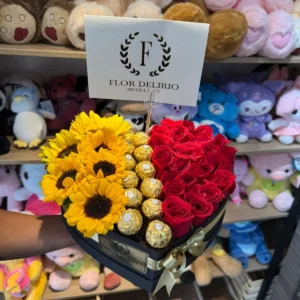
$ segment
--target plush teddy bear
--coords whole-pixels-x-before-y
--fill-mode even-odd
[[[23,203],[20,202],[16,200],[15,195],[14,196],[15,191],[19,189],[21,185],[21,183],[17,174],[16,170],[16,166],[0,166],[0,205],[2,205],[3,197],[7,197],[7,210],[12,211],[21,211],[23,208]]]
[[[295,81],[293,87],[289,89],[283,94],[280,97],[277,103],[276,108],[276,114],[280,117],[272,121],[268,124],[268,128],[272,131],[275,136],[277,136],[279,141],[284,144],[291,144],[295,141],[300,144],[300,76],[298,76]]]
[[[163,14],[160,7],[151,1],[147,0],[137,0],[137,1],[131,4],[124,15],[124,17],[140,18],[155,19],[162,19]]]
[[[79,278],[79,282],[80,288],[85,291],[89,291],[95,289],[99,284],[99,263],[97,262],[80,248],[78,245],[46,253],[46,257],[53,263],[47,262],[46,264],[45,271],[50,273],[49,280],[49,285],[53,290],[60,291],[67,290],[70,286],[72,281],[72,277]],[[57,265],[60,268],[56,268]]]
[[[198,111],[197,107],[188,106],[180,105],[164,104],[160,103],[153,107],[152,110],[152,114],[151,118],[154,123],[158,124],[165,118],[166,118],[173,120],[192,120],[196,115]]]
[[[293,19],[295,24],[295,28],[297,37],[297,41],[295,45],[295,48],[292,54],[295,55],[299,55],[300,53],[300,0],[295,0],[294,3],[293,9],[291,13],[291,15]]]
[[[70,44],[67,34],[66,29],[67,23],[71,12],[75,6],[74,2],[69,0],[48,0],[43,8],[43,12],[41,28],[42,37],[48,42],[52,44],[65,46]]]
[[[41,1],[19,0],[0,0],[0,38],[2,42],[10,44],[22,44],[35,43],[39,41],[40,35],[40,29],[41,25],[40,19]]]
[[[31,258],[3,261],[0,262],[0,292],[4,292],[5,298],[7,300],[23,299],[26,300],[37,300],[42,299],[44,291],[47,285],[47,276],[43,270],[43,266],[42,262],[41,257],[31,257]]]
[[[259,222],[238,222],[224,226],[231,232],[228,239],[229,243],[229,254],[237,260],[240,261],[245,270],[248,266],[248,258],[255,255],[257,261],[261,264],[268,264],[271,260],[271,254],[266,245],[264,240],[264,236],[262,231],[259,226]]]
[[[242,182],[246,187],[246,193],[247,193],[250,205],[256,208],[262,208],[267,205],[268,201],[272,201],[274,207],[278,210],[284,212],[289,210],[293,204],[294,198],[290,192],[291,182],[297,189],[299,186],[299,177],[293,164],[293,158],[299,157],[300,153],[282,153],[280,154],[250,156],[250,163],[252,167],[250,167],[248,173]]]
[[[248,162],[245,160],[247,159],[239,158],[235,158],[234,163],[234,173],[236,177],[235,182],[236,180],[236,187],[234,191],[230,196],[231,199],[234,204],[238,205],[242,203],[241,193],[244,192],[245,192],[243,188],[244,187],[242,183],[246,176],[248,172]]]
[[[43,117],[53,119],[55,118],[55,114],[42,109],[38,109],[39,102],[38,95],[38,90],[35,88],[19,88],[14,91],[12,95],[12,99],[11,110],[15,113],[17,113],[14,123],[13,128],[13,132],[16,138],[14,145],[19,148],[35,148],[41,144],[45,139],[47,134],[47,130],[46,123]]]
[[[209,16],[208,11],[204,8],[205,6],[202,0],[198,0],[191,3],[179,3],[172,6],[166,11],[163,18],[167,20],[182,21],[202,23],[208,23],[210,26],[207,44],[206,54],[205,58],[208,60],[222,60],[232,56],[239,48],[246,35],[248,26],[244,14],[236,10],[223,10]]]
[[[193,119],[201,125],[210,125],[213,129],[215,134],[219,133],[227,135],[229,138],[234,139],[240,134],[239,128],[236,121],[238,114],[238,109],[236,103],[237,100],[233,94],[229,94],[219,91],[211,91],[207,90],[202,92],[201,100],[198,104],[198,115]]]
[[[42,179],[43,175],[47,173],[44,164],[23,164],[20,169],[20,176],[23,187],[15,191],[14,196],[17,201],[23,201],[27,200],[25,208],[25,211],[33,214],[37,216],[52,215],[59,215],[61,212],[60,208],[58,204],[54,202],[43,202],[44,197],[40,183]]]

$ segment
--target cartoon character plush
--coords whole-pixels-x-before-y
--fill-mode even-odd
[[[162,19],[163,14],[162,16],[161,8],[157,5],[151,1],[147,0],[138,0],[130,5],[124,15],[124,17],[140,18],[155,19]]]
[[[97,262],[80,248],[77,244],[76,246],[66,248],[59,250],[46,253],[46,257],[51,261],[46,263],[45,271],[50,273],[49,280],[49,285],[53,290],[60,291],[67,290],[70,286],[72,281],[72,277],[79,278],[79,285],[83,290],[88,291],[95,289],[99,284],[99,263]],[[57,265],[60,268],[56,268]]]
[[[300,153],[280,153],[282,154],[260,155],[249,157],[251,166],[248,173],[242,182],[246,187],[246,193],[247,193],[250,205],[256,208],[262,208],[267,205],[268,201],[272,201],[274,207],[278,210],[284,212],[289,210],[293,204],[294,198],[290,192],[291,184],[298,188],[300,183],[299,178],[299,174],[297,174],[293,164],[293,159],[298,158]]]
[[[229,138],[234,139],[240,134],[239,128],[236,121],[238,113],[238,109],[236,103],[237,100],[233,94],[229,94],[219,91],[211,91],[203,91],[202,94],[201,100],[198,104],[198,115],[193,119],[201,125],[209,125],[214,129],[214,134],[221,133],[227,135]]]
[[[152,110],[152,121],[158,124],[165,118],[167,118],[173,120],[192,120],[196,115],[198,111],[196,107],[180,105],[164,104],[160,103],[153,107]]]
[[[46,123],[43,117],[51,119],[55,119],[55,115],[52,113],[44,110],[38,109],[39,101],[38,94],[38,90],[35,88],[19,88],[13,92],[12,97],[12,101],[11,110],[17,114],[13,126],[13,132],[16,138],[14,145],[19,148],[34,148],[40,145],[45,139],[47,134],[47,130]]]
[[[21,211],[23,207],[22,203],[16,200],[15,195],[14,196],[15,191],[19,189],[21,185],[21,183],[17,174],[16,170],[16,166],[0,166],[0,205],[2,205],[3,198],[7,196],[7,210],[12,211]]]
[[[228,239],[229,243],[229,252],[231,256],[240,261],[245,270],[248,266],[248,258],[255,255],[257,261],[261,264],[268,264],[271,260],[271,254],[266,245],[264,240],[264,236],[258,222],[238,222],[224,226],[231,231]]]
[[[288,90],[280,97],[278,102],[276,106],[276,114],[280,117],[272,121],[268,124],[268,128],[272,131],[275,136],[277,136],[279,141],[284,144],[291,144],[295,141],[300,144],[300,76],[298,76],[292,88]]]
[[[299,0],[295,0],[294,3],[293,9],[291,13],[291,15],[293,19],[295,24],[295,28],[297,37],[297,41],[295,45],[295,49],[292,54],[295,55],[299,55],[300,53],[300,2]]]
[[[6,137],[9,133],[9,119],[12,115],[10,110],[5,108],[7,107],[6,106],[7,100],[3,90],[1,88],[0,91],[0,155],[3,155],[9,152],[10,148],[10,143]]]
[[[4,292],[5,296],[5,299],[10,300],[18,299],[31,300],[35,300],[42,299],[43,294],[47,284],[47,276],[43,270],[43,266],[42,262],[41,257],[32,257],[30,258],[5,261],[1,261],[0,266],[0,292]]]
[[[44,174],[46,174],[46,170],[44,164],[23,164],[20,169],[20,176],[23,187],[15,191],[14,196],[17,201],[23,201],[27,200],[25,208],[25,212],[31,213],[38,216],[49,215],[59,215],[61,212],[60,208],[57,203],[53,202],[43,202],[44,197],[40,183]]]
[[[236,177],[236,187],[234,191],[230,196],[234,204],[238,205],[242,203],[241,194],[241,192],[244,192],[243,185],[242,183],[248,172],[248,161],[247,163],[246,159],[240,158],[235,158],[234,163],[234,173]]]

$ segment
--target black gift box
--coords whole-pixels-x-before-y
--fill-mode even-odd
[[[202,224],[197,228],[195,228],[183,237],[172,242],[171,245],[162,250],[154,249],[145,244],[137,242],[127,237],[121,235],[116,232],[109,232],[106,236],[99,235],[99,242],[91,238],[86,238],[74,227],[67,227],[76,242],[90,255],[102,264],[129,281],[150,293],[154,291],[164,269],[161,263],[169,254],[174,249],[186,243],[199,231],[199,228],[209,228],[206,233],[202,243],[201,253],[205,250],[215,238],[222,225],[227,200],[224,200],[218,209]],[[188,252],[186,252],[186,266],[190,265],[197,257],[193,256]]]

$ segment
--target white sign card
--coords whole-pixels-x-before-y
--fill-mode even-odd
[[[155,102],[174,104],[182,104],[195,107],[197,101],[205,54],[209,25],[205,24],[159,20],[130,18],[85,16],[85,25],[87,61],[90,97],[124,100],[148,101],[150,93],[154,93]]]

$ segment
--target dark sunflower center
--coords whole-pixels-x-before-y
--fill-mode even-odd
[[[100,195],[96,195],[88,199],[84,206],[84,211],[86,215],[87,216],[91,218],[100,219],[106,216],[110,211],[112,204],[110,200],[110,199]]]
[[[103,143],[94,149],[96,150],[94,151],[98,152],[100,149],[101,148],[110,150],[108,146]]]
[[[71,153],[73,153],[71,152],[77,153],[77,145],[75,144],[73,145],[72,145],[64,149],[59,153],[57,157],[60,158],[66,157],[67,156]]]
[[[115,174],[116,170],[116,169],[115,165],[107,161],[100,161],[94,165],[93,169],[96,175],[100,169],[101,169],[104,175],[104,177]]]
[[[77,172],[76,170],[71,170],[64,172],[59,178],[57,181],[56,186],[58,189],[62,189],[64,188],[63,183],[64,179],[68,177],[73,178],[71,179],[75,180]]]

